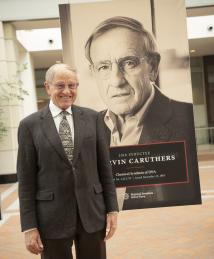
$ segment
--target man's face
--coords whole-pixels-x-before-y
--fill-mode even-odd
[[[90,54],[93,65],[93,69],[102,99],[111,111],[118,115],[122,115],[133,114],[138,111],[148,98],[151,91],[151,86],[149,76],[151,68],[146,58],[144,59],[144,53],[142,41],[142,37],[136,33],[125,28],[115,28],[105,33],[94,40],[91,45]],[[128,71],[128,73],[122,71]]]
[[[71,106],[74,102],[76,98],[77,94],[78,79],[75,73],[71,71],[67,70],[63,68],[64,69],[59,69],[55,74],[53,78],[52,82],[45,82],[45,87],[48,94],[55,105],[64,110]]]

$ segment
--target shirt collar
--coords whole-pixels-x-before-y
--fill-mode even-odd
[[[129,119],[134,119],[139,123],[136,125],[141,126],[142,126],[144,117],[150,106],[154,98],[155,92],[154,86],[152,83],[151,88],[151,93],[149,97],[146,102],[141,108],[135,115],[129,117]],[[109,128],[112,131],[116,130],[117,127],[116,126],[117,121],[116,116],[113,112],[108,109],[105,115],[104,120],[106,124]]]
[[[49,107],[50,111],[52,115],[52,117],[55,117],[59,115],[63,110],[56,105],[54,104],[52,100],[50,100]],[[72,115],[72,111],[71,106],[67,108],[66,111],[70,114]]]

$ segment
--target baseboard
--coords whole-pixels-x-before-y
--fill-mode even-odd
[[[17,174],[9,174],[5,175],[0,175],[0,184],[14,183],[17,182]]]

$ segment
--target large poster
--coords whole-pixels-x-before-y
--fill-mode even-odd
[[[186,29],[185,0],[115,0],[111,1],[82,4],[60,5],[60,18],[62,34],[64,62],[69,64],[78,69],[80,83],[77,104],[95,109],[101,113],[105,127],[105,135],[110,145],[111,162],[117,193],[120,210],[179,205],[197,204],[201,202],[201,198],[196,150],[191,87]]]

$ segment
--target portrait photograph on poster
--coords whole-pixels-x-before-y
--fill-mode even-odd
[[[125,210],[171,206],[201,204],[201,198],[195,137],[189,58],[188,42],[187,37],[185,0],[113,0],[87,3],[59,5],[63,50],[63,62],[67,63],[77,69],[80,82],[77,104],[97,110],[102,115],[105,130],[103,134],[109,144],[112,169],[114,179],[117,190],[117,196],[120,210]]]

